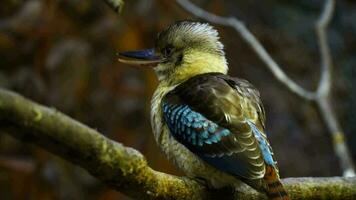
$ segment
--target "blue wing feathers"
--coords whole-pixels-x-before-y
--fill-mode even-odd
[[[248,123],[251,128],[253,132],[255,137],[259,143],[259,146],[260,148],[265,162],[270,165],[275,166],[275,162],[272,155],[273,154],[268,143],[264,137],[263,137],[261,132],[260,131],[256,126],[255,124],[249,121],[248,122]]]
[[[211,165],[223,171],[243,177],[246,174],[250,173],[249,168],[246,166],[239,164],[244,162],[237,155],[232,152],[218,153],[222,151],[215,148],[221,148],[214,145],[221,142],[223,138],[232,134],[228,129],[224,128],[209,120],[199,113],[194,111],[187,105],[182,104],[174,105],[164,102],[163,105],[163,113],[164,119],[172,135],[176,139],[202,159]],[[257,127],[252,122],[248,121],[248,123],[255,137],[259,144],[264,161],[268,164],[274,166],[275,164],[269,145]],[[201,151],[202,148],[211,148],[210,154],[205,151]]]
[[[197,145],[202,146],[205,144],[210,144],[219,142],[222,137],[230,134],[230,131],[227,129],[220,128],[217,124],[207,119],[199,113],[192,110],[186,105],[170,105],[167,103],[163,103],[163,110],[164,118],[173,136],[178,137],[182,139],[186,142],[188,142],[192,145]]]

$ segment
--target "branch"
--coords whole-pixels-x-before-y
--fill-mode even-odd
[[[320,16],[316,24],[316,32],[320,49],[321,59],[321,71],[320,80],[316,91],[308,91],[299,85],[287,76],[281,68],[274,60],[258,40],[246,27],[241,20],[234,17],[222,17],[206,11],[195,5],[188,0],[176,0],[179,5],[189,12],[209,22],[234,28],[239,33],[243,39],[255,52],[265,64],[277,80],[289,89],[290,91],[304,99],[316,102],[317,106],[332,137],[333,141],[334,152],[339,159],[341,168],[344,176],[351,177],[355,176],[354,164],[346,143],[344,134],[341,128],[328,98],[330,93],[331,81],[331,66],[332,64],[329,47],[327,43],[327,37],[326,30],[331,20],[335,6],[335,0],[326,0]]]
[[[183,7],[187,11],[209,22],[221,25],[229,26],[233,28],[240,34],[242,38],[255,52],[266,65],[268,68],[277,79],[291,91],[301,97],[306,99],[311,100],[315,98],[315,93],[308,91],[301,87],[290,78],[286,75],[279,65],[273,59],[267,51],[258,40],[246,27],[243,22],[238,19],[234,17],[222,17],[206,11],[200,8],[192,3],[188,0],[177,0],[177,3]]]
[[[121,13],[122,10],[124,5],[124,1],[122,0],[105,0],[105,3],[110,7],[117,13]]]
[[[331,67],[332,63],[331,59],[330,50],[327,41],[327,37],[326,30],[332,18],[335,7],[335,1],[333,0],[327,0],[324,5],[323,11],[322,12],[316,24],[316,34],[318,39],[318,43],[320,51],[321,59],[321,77],[318,86],[317,92],[318,96],[326,96],[329,94],[331,83]]]
[[[332,108],[329,98],[331,83],[331,73],[332,61],[329,47],[327,41],[327,27],[331,20],[335,6],[335,0],[327,0],[325,2],[323,10],[316,24],[316,32],[321,58],[321,76],[318,87],[316,92],[317,96],[315,100],[324,120],[324,121],[330,132],[332,137],[334,151],[340,159],[340,165],[343,170],[343,175],[347,177],[354,177],[355,173],[353,161],[350,153],[345,141],[345,136],[341,128],[339,123],[336,118],[336,115]]]
[[[145,158],[136,150],[122,145],[111,140],[94,130],[76,121],[52,108],[45,107],[26,99],[19,95],[0,88],[0,130],[4,130],[22,141],[36,144],[49,151],[69,161],[82,167],[94,176],[126,194],[141,199],[166,199],[170,197],[182,197],[182,199],[187,199],[187,197],[204,197],[204,188],[195,182],[191,181],[186,178],[180,178],[165,174],[155,171],[148,167]]]
[[[140,199],[214,199],[218,197],[229,199],[266,199],[263,195],[246,186],[241,188],[234,194],[227,189],[213,190],[209,190],[203,185],[190,178],[184,177],[178,177],[153,170],[148,166],[145,157],[134,149],[126,147],[121,144],[107,138],[96,131],[82,124],[52,108],[46,107],[33,102],[15,93],[0,88],[0,129],[25,142],[33,143],[85,169],[95,177],[106,183],[108,185],[129,196]],[[349,178],[334,177],[330,178],[292,178],[284,179],[283,181],[292,199],[321,199],[325,198],[334,199],[342,199],[356,197],[356,178]]]

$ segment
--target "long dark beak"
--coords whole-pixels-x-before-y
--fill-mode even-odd
[[[118,59],[119,62],[132,65],[139,65],[150,66],[154,66],[163,61],[163,59],[158,56],[155,55],[155,53],[154,49],[144,49],[146,50],[132,51],[126,52],[122,52],[118,53],[119,58]]]

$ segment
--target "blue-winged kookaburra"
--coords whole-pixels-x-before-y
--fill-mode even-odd
[[[182,21],[169,26],[159,34],[156,40],[155,48],[141,51],[135,51],[119,53],[119,61],[124,63],[148,66],[153,66],[159,80],[159,84],[152,98],[151,117],[151,123],[156,142],[171,161],[189,176],[206,180],[209,186],[216,188],[228,186],[237,186],[243,182],[257,190],[266,193],[270,199],[289,199],[279,179],[278,171],[271,147],[266,137],[265,130],[265,115],[259,92],[246,80],[231,77],[227,75],[228,67],[222,45],[219,40],[218,32],[209,24],[196,22]]]

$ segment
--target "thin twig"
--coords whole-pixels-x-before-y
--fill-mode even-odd
[[[331,83],[331,67],[332,63],[331,59],[330,50],[327,41],[327,37],[326,30],[328,26],[330,23],[335,8],[335,4],[334,0],[327,0],[325,4],[322,12],[316,24],[316,32],[320,51],[321,61],[321,75],[318,86],[317,93],[318,96],[326,96],[329,94]]]
[[[276,78],[286,86],[293,92],[299,96],[306,99],[311,100],[315,99],[315,93],[309,91],[301,87],[285,74],[281,67],[277,64],[266,50],[258,40],[246,27],[243,22],[238,19],[234,17],[222,17],[206,11],[195,5],[188,0],[176,0],[184,9],[193,14],[209,22],[221,25],[229,26],[235,29],[247,43],[251,47],[270,70]]]
[[[330,102],[328,98],[329,96],[331,84],[331,68],[332,62],[329,47],[327,41],[327,35],[326,30],[332,18],[335,7],[335,0],[326,0],[319,18],[315,27],[318,40],[318,44],[320,48],[321,62],[320,79],[316,91],[310,91],[303,88],[286,75],[279,65],[274,60],[258,40],[246,27],[243,22],[235,17],[222,17],[206,11],[190,2],[189,0],[176,0],[179,5],[189,12],[209,22],[221,25],[229,26],[235,29],[245,41],[255,52],[265,64],[275,77],[279,81],[288,88],[288,89],[302,98],[316,102],[320,112],[329,131],[333,138],[334,150],[340,161],[340,165],[343,171],[344,176],[355,176],[355,172],[352,158],[347,147],[344,134],[340,127],[339,123],[333,110]]]
[[[336,115],[332,108],[329,98],[331,83],[332,82],[331,77],[332,60],[331,58],[329,46],[327,40],[327,28],[332,18],[335,7],[335,0],[326,0],[321,14],[315,26],[317,38],[320,51],[321,63],[320,79],[316,93],[317,97],[315,101],[330,132],[332,137],[334,150],[336,154],[340,159],[340,164],[343,171],[343,175],[347,177],[351,177],[355,176],[354,164],[350,153],[346,143],[344,134],[336,117]]]

